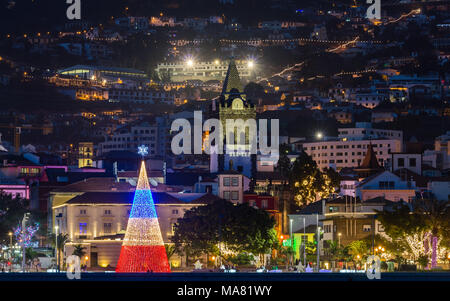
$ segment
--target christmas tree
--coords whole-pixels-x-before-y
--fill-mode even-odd
[[[170,272],[167,256],[160,229],[157,215],[148,179],[144,161],[142,161],[139,177],[129,218],[126,232],[122,246],[116,272],[128,273],[143,272],[156,272],[163,273]],[[140,148],[141,155],[146,151]]]

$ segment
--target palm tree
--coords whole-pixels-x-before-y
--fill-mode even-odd
[[[87,253],[85,251],[86,247],[84,247],[80,244],[76,245],[75,244],[74,249],[72,255],[75,255],[81,258]]]
[[[422,200],[418,200],[414,203],[414,207],[415,211],[421,215],[423,223],[430,232],[431,234],[432,251],[431,258],[431,266],[433,269],[437,264],[437,256],[438,238],[445,236],[446,229],[450,215],[450,201],[440,201],[433,199],[426,199]]]
[[[328,241],[328,248],[326,248],[326,251],[330,257],[330,259],[333,263],[333,268],[335,267],[335,263],[337,258],[340,256],[341,250],[341,245],[340,247],[337,241]]]
[[[60,256],[63,252],[65,244],[71,241],[68,234],[59,233],[57,236],[54,234],[50,234],[49,236],[51,243],[53,247],[56,247],[57,251],[57,256],[58,260],[57,265],[59,270],[61,261],[60,258],[62,257]]]
[[[165,244],[165,248],[167,256],[167,258],[170,264],[170,258],[175,254],[176,250],[176,248],[174,244]]]

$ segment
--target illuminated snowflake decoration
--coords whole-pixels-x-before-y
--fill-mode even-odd
[[[31,226],[25,227],[25,228],[22,232],[22,228],[20,225],[15,229],[14,234],[20,246],[29,247],[32,245],[32,239],[34,235],[39,229],[39,223],[35,223],[37,224]]]
[[[138,147],[138,154],[142,156],[143,157],[145,157],[148,153],[148,147],[144,145],[142,145]]]

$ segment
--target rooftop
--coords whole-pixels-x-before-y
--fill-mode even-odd
[[[133,203],[134,195],[134,191],[130,192],[98,192],[86,192],[69,200],[64,204],[127,204],[131,205]],[[155,204],[206,204],[219,199],[217,196],[211,194],[205,193],[183,194],[160,192],[152,192],[152,196]]]

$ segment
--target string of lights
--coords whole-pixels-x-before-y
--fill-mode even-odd
[[[116,272],[126,273],[147,272],[170,272],[170,269],[159,225],[157,214],[148,179],[144,160],[142,160],[139,177],[129,218],[126,232],[122,246],[120,255],[116,270]],[[139,147],[139,153],[144,157],[147,150],[143,147]]]
[[[27,248],[31,246],[32,242],[32,239],[34,235],[39,229],[39,224],[37,223],[38,224],[28,226],[24,228],[22,232],[22,227],[19,225],[14,231],[14,235],[20,246]]]

